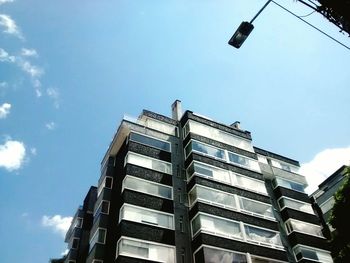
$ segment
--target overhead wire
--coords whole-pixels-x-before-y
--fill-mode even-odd
[[[297,15],[283,6],[276,2],[272,0],[271,2],[272,2],[276,5],[292,15],[299,19],[310,26],[326,36],[337,43],[341,45],[349,50],[350,50],[350,47],[344,44],[338,40],[328,34],[315,26],[305,20],[300,16]]]

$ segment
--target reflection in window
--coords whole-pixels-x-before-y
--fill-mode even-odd
[[[238,186],[258,192],[262,193],[267,194],[266,186],[265,185],[264,181],[257,180],[244,176],[237,174],[236,173],[236,178],[237,184]]]
[[[201,175],[205,177],[209,177],[219,181],[222,181],[229,184],[232,184],[229,171],[214,167],[215,166],[210,166],[203,163],[193,162],[187,171],[188,178],[189,180],[194,173]]]
[[[318,237],[323,237],[322,231],[320,226],[308,223],[302,222],[304,221],[299,221],[294,219],[289,219],[286,223],[285,222],[286,226],[288,234],[289,234],[294,231],[305,233],[311,235],[320,236]]]
[[[306,259],[313,260],[318,262],[327,263],[332,263],[333,261],[331,256],[329,252],[327,251],[321,250],[314,248],[303,246],[298,246],[295,248],[293,248],[293,250],[297,260]]]
[[[277,177],[276,177],[274,181],[275,187],[280,186],[294,190],[305,193],[304,192],[304,186],[302,184],[291,181],[288,180],[283,178]]]
[[[157,243],[146,241],[145,240],[131,239],[123,237],[118,241],[117,250],[117,256],[122,255],[154,261],[160,262],[175,263],[175,248],[173,247]]]
[[[219,263],[217,262],[224,263],[247,263],[247,259],[245,254],[237,252],[230,251],[218,249],[211,248],[207,247],[203,247],[204,257],[205,263]]]
[[[254,151],[250,141],[238,136],[223,131],[198,122],[192,121],[194,120],[189,120],[185,127],[190,126],[186,128],[186,133],[185,132],[183,133],[187,135],[189,129],[191,133],[197,134],[226,144],[227,144],[252,152]]]
[[[155,170],[161,172],[169,174],[172,174],[172,168],[170,163],[151,158],[147,156],[142,155],[131,152],[128,152],[128,153],[125,159],[125,163],[129,163],[143,167]]]
[[[236,203],[234,195],[230,194],[210,188],[203,187],[198,185],[197,184],[189,194],[189,197],[190,205],[192,205],[198,200],[203,201],[208,203],[226,207],[228,208],[235,209],[236,207]]]
[[[279,233],[265,229],[260,228],[248,225],[244,225],[246,235],[248,240],[253,241],[260,243],[270,244],[278,246],[282,246],[281,239],[280,241]]]
[[[173,216],[173,215],[165,213],[155,210],[147,209],[142,207],[130,205],[128,204],[124,204],[120,210],[120,221],[124,219],[125,220],[147,224],[166,228],[173,229],[174,229]]]
[[[286,207],[300,211],[307,213],[314,214],[311,204],[307,203],[288,198],[283,197],[278,200],[278,202],[280,207],[282,210],[285,206]]]
[[[213,179],[214,180],[226,183],[227,184],[235,186],[264,194],[268,194],[267,193],[264,181],[255,179],[237,174],[223,169],[194,161],[187,170],[187,177],[189,181],[194,174]]]
[[[272,207],[271,205],[245,198],[241,197],[239,197],[241,209],[247,211],[247,212],[251,212],[255,214],[264,216],[274,218],[273,212],[272,211]]]
[[[123,189],[125,188],[144,193],[161,197],[163,198],[172,199],[172,188],[165,185],[160,184],[135,177],[128,175],[124,178],[123,185]]]
[[[225,154],[224,150],[201,143],[196,141],[193,141],[190,143],[193,151],[195,151],[203,153],[211,156],[217,158],[221,159],[225,159]]]
[[[285,171],[296,173],[300,172],[299,171],[299,167],[291,165],[292,164],[283,163],[285,162],[273,160],[271,158],[271,162],[272,166],[276,167]]]
[[[136,133],[130,133],[130,140],[133,141],[143,144],[166,151],[170,152],[170,143],[165,141],[164,141],[154,138]]]
[[[238,210],[242,212],[252,214],[257,216],[266,217],[274,219],[274,216],[272,210],[272,205],[264,203],[232,194],[199,185],[195,185],[189,193],[189,203],[191,207],[196,201],[199,201],[226,208],[229,209]]]
[[[204,232],[211,234],[237,239],[242,239],[243,237],[241,231],[239,222],[228,220],[223,218],[215,217],[203,214],[199,214],[192,220],[192,237],[199,231]]]

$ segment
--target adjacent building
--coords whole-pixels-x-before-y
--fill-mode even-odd
[[[318,215],[320,219],[322,226],[322,230],[325,237],[331,240],[331,235],[334,230],[329,223],[331,212],[333,206],[335,201],[334,199],[334,195],[340,187],[344,182],[346,177],[344,176],[346,173],[346,169],[348,169],[348,166],[343,165],[318,186],[318,188],[311,196],[311,200],[313,204],[314,208]]]
[[[253,146],[251,132],[241,129],[238,122],[226,125],[190,111],[182,113],[180,101],[175,101],[172,107],[172,118],[145,110],[138,118],[124,117],[103,159],[97,188],[91,188],[84,202],[83,208],[78,210],[66,237],[70,250],[64,262],[117,263],[149,262],[186,263],[217,262],[230,263],[333,262],[316,216],[313,211],[310,200],[304,189],[307,185],[305,178],[298,173],[299,162],[272,152]]]

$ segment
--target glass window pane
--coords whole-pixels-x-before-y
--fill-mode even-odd
[[[128,205],[128,204],[123,205],[123,206],[120,211],[120,220],[124,219],[125,220],[142,223],[149,224],[161,227],[172,229],[174,229],[173,220],[173,216],[169,214],[162,213],[158,211],[154,210],[146,209],[141,207]]]
[[[280,186],[294,190],[302,192],[304,192],[304,186],[301,184],[291,181],[278,177],[276,177],[275,182],[276,185]]]
[[[192,150],[195,151],[203,153],[211,156],[214,157],[222,159],[225,159],[225,155],[224,150],[201,143],[196,141],[192,141]]]
[[[257,180],[247,177],[236,174],[237,183],[239,187],[241,187],[258,192],[262,193],[267,194],[265,183],[262,181]]]
[[[236,202],[234,196],[234,195],[216,190],[212,189],[210,189],[197,185],[196,185],[189,195],[190,205],[191,205],[197,200],[198,200],[212,204],[222,206],[228,208],[236,208]]]
[[[206,177],[210,177],[216,180],[225,182],[226,183],[231,184],[231,179],[229,171],[217,168],[213,166],[209,166],[202,163],[200,163],[194,162],[194,172],[196,172],[196,174],[202,175]]]
[[[315,236],[323,237],[322,231],[320,226],[311,224],[296,220],[292,219],[290,219],[286,224],[290,230],[290,232],[294,231],[298,231],[304,233],[312,235],[317,235]]]
[[[301,246],[299,246],[293,249],[296,256],[297,260],[300,260],[304,258],[307,259],[314,260],[318,262],[327,263],[331,263],[333,262],[330,252],[316,249],[317,248],[312,248]]]
[[[126,188],[134,190],[140,192],[152,195],[159,196],[163,198],[172,199],[172,191],[171,187],[170,187],[153,182],[144,180],[134,177],[127,175],[124,180],[123,183],[123,188]]]
[[[199,221],[200,227],[201,232],[205,232],[216,235],[223,236],[230,238],[235,238],[242,239],[242,234],[240,228],[240,224],[237,222],[207,215],[203,214],[200,214],[196,216],[199,217]],[[192,226],[193,230],[198,228],[198,221],[193,220]],[[195,232],[192,233],[195,234]]]
[[[242,209],[249,212],[263,216],[274,218],[274,216],[272,210],[272,206],[268,204],[266,204],[249,199],[241,197],[239,197],[241,208]]]
[[[283,207],[288,207],[293,209],[307,213],[314,214],[311,204],[306,203],[287,198],[282,198],[278,200],[281,209],[285,208]]]
[[[250,141],[240,137],[209,126],[201,123],[191,120],[188,122],[190,127],[190,132],[218,141],[222,142],[226,144],[232,145],[239,148],[252,152],[254,151]]]
[[[207,247],[203,247],[204,257],[205,263],[219,263],[217,262],[224,263],[247,263],[247,259],[245,254],[236,252],[218,249],[211,248]]]
[[[153,261],[175,263],[175,250],[173,247],[167,246],[157,243],[151,243],[143,240],[139,240],[123,238],[118,242],[117,255],[123,255],[146,259]]]
[[[170,151],[170,143],[147,136],[136,133],[130,133],[130,140],[153,147],[166,151]]]
[[[280,246],[282,246],[282,244],[278,233],[273,231],[268,230],[255,227],[246,225],[244,226],[246,234],[248,240],[253,241],[261,242],[266,244],[270,244]]]
[[[155,170],[161,172],[170,174],[172,173],[171,164],[163,161],[158,160],[142,155],[136,154],[130,151],[127,155],[126,159],[126,163],[129,163],[143,167]]]

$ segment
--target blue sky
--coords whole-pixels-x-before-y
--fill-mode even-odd
[[[254,145],[299,160],[311,185],[316,185],[345,162],[349,165],[350,155],[349,67],[350,55],[349,50],[332,41],[273,4],[269,5],[254,23],[255,29],[239,51],[226,44],[241,21],[251,19],[265,2],[261,0],[211,1],[207,0],[91,1],[0,0],[0,205],[3,209],[3,215],[0,219],[2,262],[48,262],[49,257],[58,257],[65,249],[63,234],[74,212],[83,199],[90,185],[96,184],[99,176],[99,164],[124,113],[137,116],[144,108],[170,116],[170,105],[176,99],[181,99],[184,109],[188,109],[227,124],[240,120],[243,128],[252,132]],[[338,32],[336,28],[318,14],[312,14],[307,20],[350,47],[350,38]],[[310,10],[292,0],[279,2],[299,15],[309,14]]]

